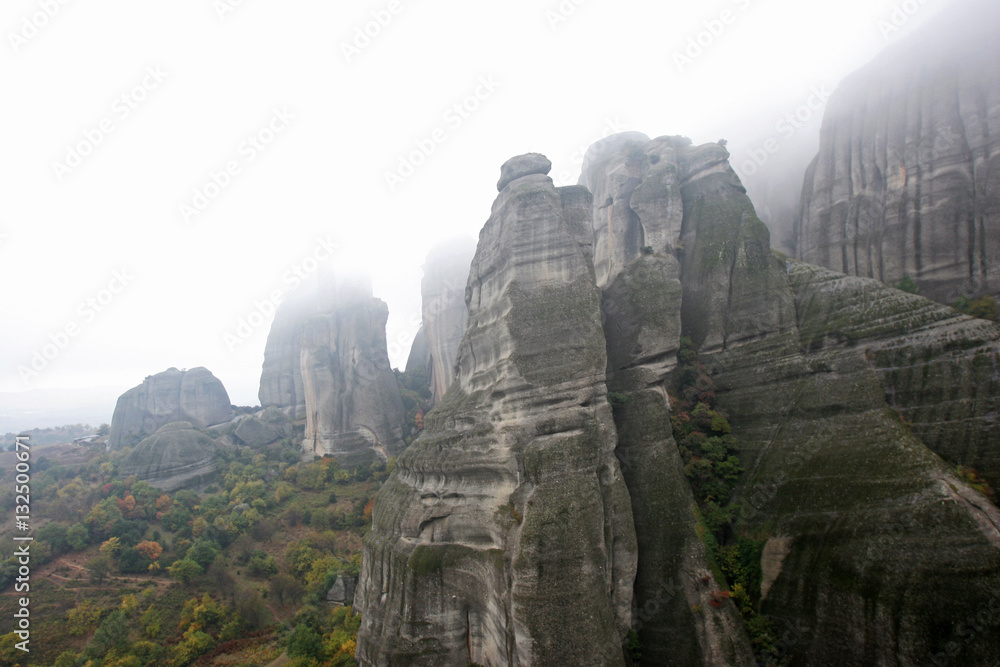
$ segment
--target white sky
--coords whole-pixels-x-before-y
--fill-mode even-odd
[[[345,2],[238,0],[4,0],[0,13],[0,120],[0,264],[4,268],[0,307],[0,392],[50,387],[131,386],[168,367],[206,366],[223,380],[235,404],[255,404],[269,317],[232,351],[226,340],[262,301],[293,286],[292,271],[335,241],[340,250],[323,265],[365,267],[374,277],[375,294],[388,302],[390,353],[393,365],[403,366],[419,308],[420,265],[432,244],[457,234],[475,237],[488,216],[502,162],[530,150],[549,156],[557,185],[575,183],[585,146],[613,128],[690,136],[697,142],[767,136],[781,117],[806,102],[814,85],[830,87],[946,4],[947,0],[907,0],[912,15],[897,33],[884,35],[879,26],[903,0],[842,0],[836,3],[783,0],[724,0],[708,3],[591,0],[479,2],[444,0]],[[179,208],[231,161],[240,169],[204,210],[186,222]],[[349,63],[342,49],[375,13],[397,9],[390,22]],[[700,56],[680,71],[673,57],[725,10],[731,13]],[[434,152],[393,191],[384,178],[422,139]],[[112,129],[72,171],[57,175],[54,165],[103,126]],[[61,344],[41,371],[24,381],[19,372],[45,344]],[[477,91],[484,99],[464,118],[448,110]],[[79,304],[102,297],[101,313]],[[259,132],[268,145],[244,143]],[[561,6],[568,16],[553,26]],[[122,270],[127,285],[111,281]],[[75,336],[58,336],[69,325]]]

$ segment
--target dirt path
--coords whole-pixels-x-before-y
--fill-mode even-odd
[[[283,653],[283,654],[273,661],[265,667],[282,667],[290,663],[291,659],[288,657],[287,653]]]
[[[113,590],[126,583],[136,585],[140,585],[146,582],[155,582],[157,595],[161,593],[171,585],[172,581],[161,577],[116,575],[109,574],[104,583],[99,585],[68,587],[64,584],[79,582],[90,582],[90,572],[80,561],[85,555],[78,553],[74,553],[61,556],[36,570],[34,576],[47,579],[63,590],[83,591],[88,590]],[[57,571],[68,567],[74,572],[76,576],[61,573]]]

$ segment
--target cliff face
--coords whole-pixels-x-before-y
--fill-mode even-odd
[[[995,37],[995,27],[1000,21],[1000,5],[979,1],[962,3],[883,53],[870,64],[844,81],[830,99],[823,122],[819,154],[808,170],[803,188],[796,254],[802,260],[854,275],[874,278],[893,285],[907,275],[916,281],[922,294],[946,303],[958,297],[1000,293],[1000,113],[1000,44]]]
[[[550,165],[540,156],[524,156],[505,164],[499,195],[483,231],[468,280],[469,321],[458,355],[458,376],[438,406],[428,415],[426,432],[399,457],[396,472],[379,491],[356,600],[364,623],[358,639],[358,659],[364,664],[461,665],[623,664],[622,642],[631,622],[631,591],[636,567],[636,545],[628,493],[613,453],[616,437],[603,379],[607,360],[600,322],[600,300],[588,255],[577,240],[590,234],[582,222],[590,201],[574,188],[556,189],[546,174]]]
[[[712,575],[705,546],[700,538],[694,497],[684,472],[684,465],[671,432],[671,413],[667,390],[680,346],[684,292],[681,263],[674,256],[681,244],[684,203],[682,192],[687,181],[700,175],[698,164],[710,171],[726,158],[719,152],[714,160],[702,160],[687,140],[678,137],[650,140],[636,132],[601,141],[590,149],[585,160],[583,181],[601,195],[595,198],[591,216],[595,243],[594,263],[608,280],[603,293],[604,331],[608,353],[607,384],[619,397],[620,406],[614,412],[619,437],[616,450],[629,491],[638,541],[639,562],[634,592],[635,623],[642,646],[643,665],[714,665],[752,664],[752,652],[733,605],[716,606],[711,603],[719,588]]]
[[[589,152],[580,186],[554,189],[542,156],[523,156],[505,165],[500,196],[482,233],[468,283],[469,322],[459,351],[457,381],[426,419],[427,431],[399,458],[399,466],[377,497],[359,585],[358,606],[364,614],[357,653],[360,664],[622,664],[620,637],[628,627],[639,632],[644,665],[754,664],[748,639],[733,603],[719,604],[709,549],[671,425],[670,387],[681,334],[692,339],[742,448],[733,533],[761,544],[759,606],[775,622],[780,652],[794,664],[923,664],[959,653],[963,665],[993,665],[1000,627],[965,620],[1000,600],[1000,511],[956,474],[956,465],[971,466],[997,485],[997,382],[999,327],[865,278],[852,277],[776,256],[722,146],[631,134],[602,141]],[[614,426],[609,419],[605,390],[615,391]]]
[[[403,409],[398,384],[388,362],[385,327],[389,312],[385,303],[372,297],[370,282],[341,283],[321,297],[327,302],[320,304],[320,312],[305,321],[302,329],[300,361],[307,420],[303,448],[307,453],[335,456],[344,467],[369,464],[377,458],[384,460],[400,451],[403,445],[401,431]]]
[[[232,418],[232,408],[228,394],[221,382],[207,369],[200,367],[185,371],[181,371],[173,368],[149,377],[140,385],[129,390],[118,399],[112,420],[108,444],[108,449],[118,449],[128,444],[135,444],[144,437],[153,434],[160,427],[171,422],[184,421],[191,422],[195,427],[202,428],[223,423]]]
[[[385,303],[373,297],[371,283],[363,281],[327,279],[280,304],[268,337],[259,393],[262,407],[277,407],[293,419],[306,419],[303,451],[309,455],[333,455],[342,466],[368,465],[377,458],[385,460],[403,447],[401,432],[403,409],[398,386],[388,360],[385,327],[389,312]]]
[[[299,295],[280,303],[267,339],[258,398],[263,408],[274,407],[281,408],[291,419],[304,419],[306,414],[305,395],[301,370],[301,339],[306,320],[317,312],[315,294]]]
[[[471,241],[461,240],[438,246],[431,250],[424,265],[424,275],[421,286],[422,306],[422,330],[427,344],[427,360],[432,398],[435,404],[441,400],[453,380],[458,350],[465,331],[468,310],[465,301],[465,289],[475,248]]]

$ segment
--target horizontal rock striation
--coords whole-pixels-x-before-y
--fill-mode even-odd
[[[790,665],[839,664],[915,665],[960,657],[961,664],[993,666],[1000,627],[974,619],[1000,602],[1000,510],[957,466],[970,467],[997,484],[997,394],[999,327],[871,280],[789,260],[771,251],[768,231],[757,216],[721,145],[694,146],[682,137],[648,138],[632,133],[603,140],[588,153],[580,186],[555,189],[534,155],[505,164],[500,194],[481,236],[465,293],[470,314],[458,355],[456,379],[377,497],[356,599],[363,616],[356,655],[362,665],[592,665],[625,664],[621,641],[628,629],[638,632],[644,665],[750,665],[757,661],[735,605],[720,600],[711,553],[671,427],[668,392],[682,335],[691,338],[742,449],[733,535],[761,545],[760,588],[750,592],[755,605],[774,622],[781,656]]]
[[[960,332],[971,321],[922,298],[906,295],[879,284],[777,259],[768,249],[768,238],[731,173],[720,172],[685,194],[685,248],[700,247],[694,255],[685,251],[683,275],[702,275],[708,263],[732,266],[729,280],[711,284],[697,293],[702,302],[720,305],[710,320],[684,318],[683,327],[706,344],[701,350],[719,388],[718,396],[743,446],[744,475],[738,488],[744,533],[766,540],[762,610],[777,622],[793,664],[925,664],[945,649],[965,610],[988,605],[991,591],[1000,590],[1000,515],[990,501],[970,488],[932,448],[947,454],[947,437],[920,439],[931,430],[906,423],[893,404],[916,411],[933,406],[941,389],[967,394],[968,404],[956,416],[983,414],[983,396],[969,385],[944,389],[957,377],[982,377],[978,367],[995,361],[996,328],[975,325]],[[723,210],[741,211],[738,216],[688,215],[687,196],[710,193]],[[990,665],[989,646],[997,641],[995,627],[962,654],[969,664]],[[945,340],[964,352],[937,359]],[[927,372],[920,385],[912,379]]]
[[[195,429],[191,422],[175,422],[163,426],[154,434],[139,443],[121,465],[119,472],[124,479],[133,475],[168,494],[183,488],[196,488],[209,483],[217,468],[215,454],[217,447],[214,440]]]
[[[603,380],[607,359],[600,321],[600,299],[589,258],[576,239],[585,237],[588,203],[576,188],[557,190],[548,177],[537,172],[536,160],[514,160],[503,169],[506,181],[483,230],[467,283],[468,323],[458,355],[458,377],[428,418],[426,432],[406,450],[376,500],[372,532],[367,536],[356,605],[363,613],[357,653],[360,664],[461,665],[623,665],[622,641],[631,623],[631,600],[636,561],[636,544],[628,493],[615,458],[615,430]]]
[[[232,417],[232,404],[223,384],[207,369],[201,367],[183,371],[174,368],[146,378],[142,384],[129,390],[118,399],[113,416],[107,448],[114,450],[124,446],[137,444],[141,439],[156,432],[159,427],[172,422],[187,421],[200,429],[230,421]]]
[[[908,276],[916,281],[922,293],[946,304],[958,297],[1000,293],[1000,66],[1000,44],[995,37],[995,27],[1000,21],[1000,7],[993,1],[956,2],[946,13],[892,47],[843,82],[830,99],[823,121],[819,153],[807,172],[802,194],[796,256],[804,261],[893,284]]]

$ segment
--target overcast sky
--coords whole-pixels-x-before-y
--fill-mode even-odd
[[[377,295],[390,304],[389,345],[392,365],[404,365],[419,308],[420,265],[432,244],[459,234],[475,238],[490,212],[500,165],[511,156],[536,150],[550,157],[557,185],[576,183],[584,149],[593,140],[618,130],[639,130],[651,136],[682,133],[701,143],[728,137],[731,149],[774,132],[775,124],[945,6],[946,0],[844,0],[818,3],[787,0],[724,0],[706,3],[588,0],[513,0],[491,4],[454,0],[375,0],[368,2],[233,0],[4,0],[0,13],[0,86],[6,98],[0,110],[0,262],[3,266],[1,392],[50,387],[133,386],[165,368],[207,366],[224,382],[235,404],[255,404],[271,305],[319,265],[368,269]]]

